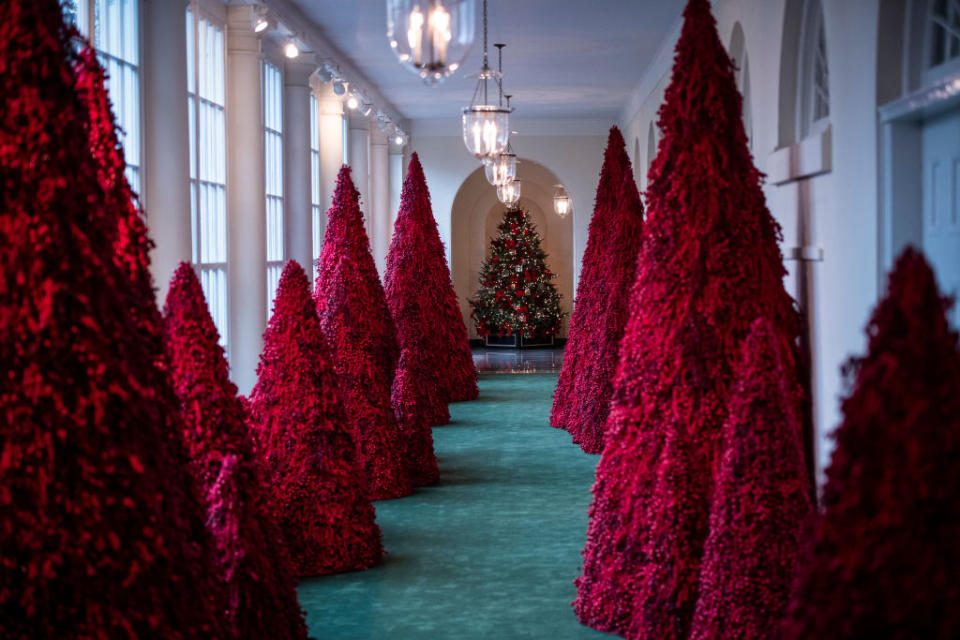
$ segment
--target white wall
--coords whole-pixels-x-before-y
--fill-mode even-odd
[[[798,55],[794,49],[782,50],[787,4],[798,0],[714,0],[713,7],[721,40],[728,46],[737,21],[743,29],[749,65],[753,138],[752,147],[758,168],[769,175],[765,190],[770,211],[783,227],[783,250],[788,267],[787,288],[796,298],[805,300],[812,340],[814,412],[817,466],[821,471],[828,462],[832,444],[827,436],[839,422],[839,397],[843,391],[840,368],[847,358],[865,351],[864,328],[881,287],[878,269],[878,193],[876,97],[878,0],[823,0],[830,79],[830,130],[825,139],[803,141],[799,144],[781,144],[780,119],[794,117],[793,104],[780,105],[781,82],[795,82],[794,78],[781,78],[782,57]],[[648,132],[669,81],[673,48],[679,33],[679,23],[665,40],[655,62],[641,78],[621,117],[628,150],[641,149],[644,172],[650,161],[646,156]],[[822,248],[823,260],[809,262],[792,259],[795,255],[817,256]],[[788,31],[800,26],[789,20]],[[796,165],[811,165],[804,171]]]

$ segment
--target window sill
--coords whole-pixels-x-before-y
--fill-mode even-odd
[[[828,173],[832,170],[831,158],[832,154],[832,126],[828,124],[821,132],[816,133],[790,145],[777,149],[770,154],[768,164],[768,179],[770,183],[778,186]]]

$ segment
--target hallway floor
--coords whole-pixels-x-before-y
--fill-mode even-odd
[[[555,640],[610,637],[579,625],[570,604],[575,595],[573,580],[579,573],[596,458],[582,453],[565,432],[549,427],[548,418],[557,375],[550,372],[519,375],[481,375],[479,401],[451,404],[452,423],[434,428],[435,447],[441,471],[441,484],[402,499],[374,503],[388,554],[384,564],[371,570],[303,580],[298,592],[313,637],[328,639],[437,639],[544,638]]]

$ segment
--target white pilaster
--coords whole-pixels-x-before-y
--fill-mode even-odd
[[[399,210],[405,169],[403,148],[392,144],[389,151],[389,181],[390,203],[389,207],[390,215],[390,219],[391,237],[393,227]]]
[[[392,231],[389,196],[390,196],[390,181],[388,157],[388,141],[385,133],[374,128],[371,132],[370,147],[370,193],[369,216],[371,220],[371,246],[376,265],[382,279],[385,273],[385,264]]]
[[[311,61],[299,60],[285,62],[284,79],[284,197],[286,224],[285,252],[288,257],[297,261],[305,270],[312,281],[314,271],[312,257],[312,225],[310,155],[310,118],[317,115],[310,113],[310,100],[311,90],[309,80],[317,65]]]
[[[321,206],[324,212],[331,206],[338,174],[343,164],[343,127],[344,109],[341,98],[335,95],[330,85],[326,84],[319,87],[316,93],[317,97],[319,114],[320,162],[320,182]],[[319,218],[324,231],[327,219],[325,214]],[[324,235],[322,231],[319,236],[323,239]]]
[[[370,132],[366,121],[351,119],[349,133],[349,161],[352,171],[352,175],[355,186],[360,193],[360,205],[364,215],[364,223],[368,237],[372,236],[373,227],[371,214],[369,157],[370,157]]]
[[[265,176],[260,87],[260,42],[252,30],[251,5],[228,7],[227,147],[229,264],[228,272],[229,296],[231,376],[242,394],[249,393],[256,381],[256,370],[266,322],[267,293],[266,289],[265,202]]]
[[[189,135],[187,106],[186,33],[186,0],[143,0],[143,19],[144,145],[146,156],[144,160],[144,204],[149,233],[156,245],[152,253],[152,274],[158,289],[158,303],[163,305],[170,280],[179,262],[192,260],[192,238],[189,183]]]

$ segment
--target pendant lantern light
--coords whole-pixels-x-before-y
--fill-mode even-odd
[[[509,207],[516,205],[519,200],[521,193],[521,180],[511,180],[497,187],[498,200]]]
[[[509,115],[512,109],[502,106],[501,73],[490,68],[488,61],[487,36],[487,0],[483,0],[483,65],[478,75],[478,81],[470,106],[462,110],[463,139],[467,149],[479,159],[484,160],[506,151],[509,140]],[[495,105],[489,102],[488,82],[490,79],[494,81],[501,96],[500,103]]]
[[[561,218],[565,218],[571,212],[572,206],[571,200],[562,184],[556,185],[557,189],[553,197],[554,207],[555,213]]]
[[[472,48],[475,38],[476,0],[387,0],[387,37],[391,47],[400,62],[422,78],[427,85],[435,85],[456,71]]]
[[[517,166],[518,162],[516,153],[513,151],[511,143],[509,141],[505,151],[483,160],[485,169],[486,178],[491,185],[498,186],[516,178],[517,174]],[[503,95],[507,102],[507,108],[510,109],[510,101],[511,95]],[[498,43],[497,47],[502,48]]]

